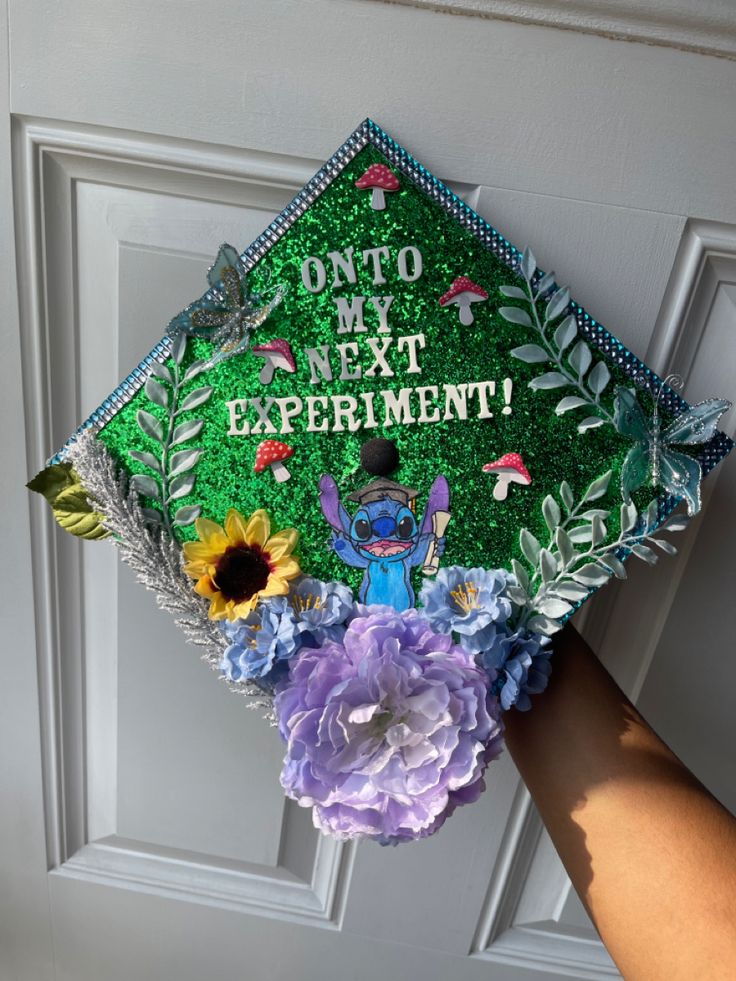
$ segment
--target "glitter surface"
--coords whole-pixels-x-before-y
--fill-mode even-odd
[[[263,506],[271,513],[275,527],[295,526],[301,533],[299,552],[302,568],[313,576],[342,579],[357,588],[363,572],[347,568],[327,547],[331,532],[318,506],[318,481],[323,472],[334,475],[343,498],[372,479],[360,466],[360,446],[371,437],[384,436],[397,442],[401,463],[392,478],[418,490],[417,511],[420,516],[433,478],[443,473],[451,484],[451,517],[443,563],[507,568],[519,552],[519,529],[526,526],[545,544],[549,537],[541,512],[542,499],[566,479],[577,497],[608,468],[615,472],[607,497],[596,504],[613,510],[608,534],[617,535],[620,467],[631,443],[607,425],[580,435],[576,430],[585,410],[555,416],[554,407],[569,390],[532,391],[527,382],[540,374],[540,366],[512,359],[509,349],[536,340],[532,330],[505,322],[497,308],[509,304],[498,288],[515,280],[515,274],[439,204],[401,174],[399,190],[386,195],[386,210],[373,210],[370,192],[354,186],[369,165],[387,160],[375,146],[365,146],[267,253],[250,274],[250,286],[256,290],[270,280],[288,286],[287,296],[255,334],[253,343],[264,344],[276,338],[288,339],[297,361],[296,374],[277,370],[270,386],[258,382],[263,361],[249,352],[219,364],[190,386],[213,385],[213,396],[198,414],[207,421],[196,444],[206,450],[197,466],[194,492],[176,504],[201,504],[204,515],[221,522],[230,506],[246,513]],[[278,432],[227,437],[230,418],[226,403],[234,399],[346,395],[358,399],[357,418],[366,419],[359,393],[370,391],[458,384],[495,380],[496,394],[488,401],[494,417],[478,421],[476,398],[467,421],[385,426],[378,393],[374,399],[379,426],[350,432],[306,432],[307,410],[292,420],[294,432],[281,434],[279,412],[270,413]],[[134,473],[146,470],[128,457],[128,449],[154,449],[135,423],[139,408],[158,414],[141,389],[100,432],[100,438],[119,462]],[[366,299],[366,333],[339,334],[335,297],[394,296],[388,317],[391,334],[378,333],[378,316]],[[366,338],[394,338],[385,357],[395,376],[340,381],[339,343],[358,343],[354,364],[367,371],[374,362]],[[494,476],[481,472],[482,465],[512,451],[521,454],[532,477],[531,487],[513,485],[503,503],[492,499]],[[440,307],[438,301],[458,276],[466,276],[486,290],[490,299],[473,305],[473,326],[462,326],[455,306]],[[278,484],[269,469],[257,475],[253,469],[257,445],[268,437],[285,441],[295,450],[288,463],[291,479]],[[332,267],[325,255],[353,247],[358,282],[331,289]],[[304,348],[330,344],[334,381],[312,384]],[[424,273],[417,282],[403,282],[397,271],[397,253],[409,245],[421,250]],[[327,287],[317,295],[302,285],[301,265],[308,256],[320,257],[328,271]],[[397,351],[396,338],[422,333],[427,346],[417,353],[422,372],[406,374],[408,355]],[[362,251],[386,245],[390,257],[381,264],[386,283],[373,283],[373,260],[361,261]],[[631,384],[631,378],[613,357],[607,359],[613,378],[604,396],[610,406],[616,384]],[[210,344],[192,340],[186,362],[211,354]],[[512,378],[511,414],[504,414],[504,378]],[[193,526],[177,532],[183,540],[194,537]],[[410,400],[415,417],[420,412],[416,393]],[[652,492],[637,497],[638,504],[647,504]]]

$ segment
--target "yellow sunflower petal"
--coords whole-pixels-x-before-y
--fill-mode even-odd
[[[257,594],[257,598],[267,598],[271,596],[286,595],[289,589],[288,583],[284,579],[280,578],[275,575],[271,575],[266,586]]]
[[[295,557],[292,556],[281,560],[277,563],[272,575],[273,577],[289,580],[299,575],[301,571],[299,563]]]
[[[215,551],[206,543],[199,541],[192,541],[183,543],[183,551],[187,560],[201,562],[205,564],[211,564],[216,562],[222,553],[219,551]]]
[[[269,538],[270,530],[270,518],[265,510],[259,509],[253,513],[248,521],[245,532],[246,538],[248,544],[256,544],[263,547]]]
[[[247,600],[242,601],[239,603],[232,603],[228,618],[234,620],[241,618],[246,618],[254,609],[257,603],[258,595],[257,594]]]
[[[212,597],[209,610],[209,618],[215,620],[221,620],[227,618],[227,602],[222,594],[219,591]]]
[[[269,539],[264,548],[273,562],[275,562],[291,554],[299,539],[299,534],[297,530],[293,528],[289,528],[283,530]]]
[[[209,574],[209,567],[207,563],[196,561],[183,564],[183,568],[184,572],[193,579],[198,579],[202,576]]]
[[[219,595],[219,592],[209,576],[206,575],[201,577],[193,587],[195,592],[204,597],[209,598]]]
[[[195,526],[199,539],[219,554],[228,546],[227,538],[223,529],[218,523],[206,518],[197,518],[195,522]]]
[[[241,514],[235,509],[230,509],[227,514],[225,521],[225,531],[232,545],[241,545],[247,543],[247,525]]]

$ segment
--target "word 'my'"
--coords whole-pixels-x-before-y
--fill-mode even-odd
[[[321,294],[328,287],[333,291],[358,283],[358,274],[366,270],[373,286],[387,284],[387,274],[406,283],[414,283],[421,277],[423,270],[422,253],[414,246],[405,246],[393,255],[387,245],[365,249],[357,255],[352,245],[342,252],[336,251],[327,252],[324,259],[316,256],[308,256],[301,265],[301,277],[303,286],[310,294]],[[389,333],[391,328],[388,323],[388,312],[394,299],[393,295],[356,295],[351,297],[341,296],[333,297],[337,309],[338,323],[337,334],[368,332],[368,327],[363,320],[367,303],[378,318],[378,333]]]

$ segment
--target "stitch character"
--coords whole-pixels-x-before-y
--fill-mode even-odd
[[[449,518],[449,487],[445,476],[438,476],[431,487],[425,512],[421,520],[417,521],[414,508],[418,492],[382,476],[346,498],[359,505],[352,518],[341,501],[336,482],[330,474],[324,474],[320,481],[320,503],[323,514],[333,530],[332,547],[346,565],[366,569],[358,595],[362,603],[370,604],[387,604],[400,611],[414,607],[415,598],[410,579],[411,569],[422,566],[427,573],[437,572],[438,559],[444,549],[444,534]]]

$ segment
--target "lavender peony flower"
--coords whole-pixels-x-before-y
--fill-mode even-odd
[[[275,597],[261,604],[246,618],[231,622],[223,621],[222,628],[231,643],[224,653],[220,666],[226,677],[232,681],[252,680],[266,689],[272,689],[277,680],[285,675],[288,661],[300,647],[300,635],[304,629],[303,624],[299,623],[286,597]]]
[[[481,664],[490,672],[498,672],[494,687],[499,696],[504,711],[515,705],[520,711],[527,711],[531,706],[530,694],[537,694],[545,690],[551,673],[550,657],[552,652],[548,638],[524,631],[497,638],[494,644],[480,655]]]
[[[506,633],[502,629],[512,611],[512,605],[506,594],[507,587],[516,581],[503,570],[467,569],[457,565],[439,570],[434,580],[426,580],[421,589],[420,596],[424,615],[435,629],[444,633],[455,632],[464,648],[476,654],[492,646],[498,636]]]
[[[368,837],[384,843],[395,843],[428,836],[438,830],[455,807],[476,799],[484,788],[483,773],[488,762],[498,755],[502,745],[499,701],[488,691],[490,677],[449,636],[436,634],[426,619],[415,610],[398,613],[388,606],[357,607],[341,644],[329,641],[316,650],[304,649],[290,664],[289,678],[277,685],[275,707],[281,734],[288,746],[280,781],[285,791],[302,806],[312,806],[315,826],[341,839]]]

